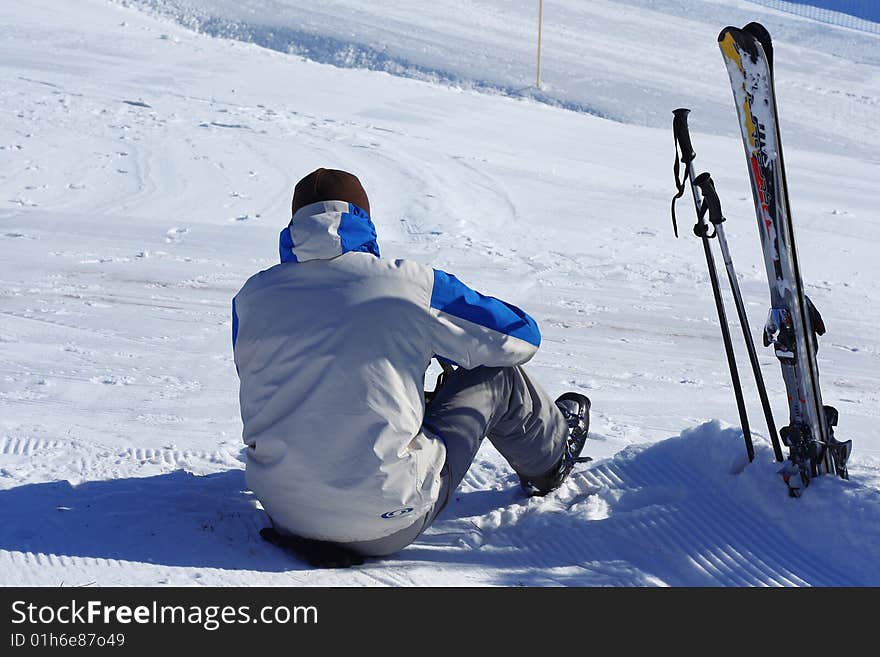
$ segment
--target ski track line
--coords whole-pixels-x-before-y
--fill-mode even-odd
[[[706,527],[702,523],[713,515],[701,513],[702,509],[699,505],[692,514],[684,513],[676,514],[676,518],[683,526],[676,528],[669,518],[662,515],[655,516],[656,529],[652,535],[665,537],[676,545],[677,549],[687,554],[691,545],[688,557],[699,566],[700,570],[713,580],[720,583],[727,583],[737,586],[745,586],[760,583],[761,579],[753,581],[743,577],[740,571],[743,564],[730,559],[722,546],[713,547],[707,546],[702,550],[694,552],[692,547],[701,545],[704,533],[714,536],[723,536],[723,532],[719,533],[720,528],[716,524],[715,531],[706,531]],[[668,485],[666,480],[655,471],[641,472],[646,487]],[[673,466],[673,480],[684,481],[683,477],[690,475]],[[689,476],[692,482],[697,482],[695,477]]]
[[[72,444],[72,441],[66,441],[38,438],[19,438],[7,436],[3,436],[0,440],[0,455],[15,456],[30,456],[39,451],[55,449]]]
[[[169,465],[180,465],[188,463],[194,459],[205,460],[216,462],[226,454],[219,450],[212,452],[185,449],[181,450],[164,448],[160,449],[131,447],[117,453],[117,458],[131,458],[143,462],[161,463]]]
[[[799,585],[813,584],[818,586],[845,585],[851,581],[830,564],[817,561],[814,555],[804,555],[801,548],[769,523],[760,524],[760,518],[755,519],[748,510],[740,508],[736,502],[680,464],[670,460],[664,467],[687,490],[711,490],[713,494],[707,497],[712,503],[686,504],[687,511],[681,519],[688,534],[690,545],[700,545],[702,536],[725,537],[725,543],[709,549],[718,551],[714,554],[701,553],[699,558],[710,560],[719,572],[738,577],[741,570],[758,570],[757,578],[751,585],[780,580],[793,582]],[[654,484],[662,483],[662,475],[654,468],[647,469],[641,464],[635,464],[630,480]],[[793,571],[806,574],[806,578],[795,575]],[[775,555],[784,555],[787,564]]]
[[[152,571],[158,576],[165,576],[176,571],[176,567],[148,562],[123,560],[111,558],[68,555],[59,555],[50,553],[12,550],[0,550],[0,568],[5,561],[11,564],[10,569],[18,576],[25,574],[25,581],[17,584],[28,586],[60,586],[65,583],[70,586],[107,582],[111,585],[124,585],[142,576],[145,569]],[[247,572],[239,572],[222,568],[204,568],[217,575],[216,580],[241,585],[253,585],[252,579]],[[212,585],[210,581],[199,581],[204,578],[201,572],[189,573],[200,585]],[[79,581],[72,581],[71,576],[77,577]],[[55,577],[52,582],[46,580]],[[134,575],[128,576],[128,571]]]
[[[688,506],[687,512],[677,513],[677,519],[681,526],[676,527],[666,519],[658,517],[659,531],[656,535],[672,539],[675,544],[687,552],[687,546],[698,546],[704,543],[702,536],[707,535],[722,537],[729,533],[725,525],[714,520],[721,515],[713,512],[704,513],[706,505]],[[747,568],[748,562],[737,560],[726,553],[723,545],[713,547],[707,546],[695,552],[693,547],[687,556],[706,575],[718,583],[728,583],[738,586],[759,584],[763,582],[767,573],[761,573],[753,580],[744,578],[741,571]],[[669,463],[667,469],[673,480],[681,482],[683,487],[693,490],[699,490],[701,485],[705,488],[705,483],[674,463]],[[636,466],[640,480],[646,487],[668,485],[667,480],[656,470],[645,470]],[[698,487],[691,489],[687,484]]]
[[[567,562],[558,566],[566,568],[576,567],[585,572],[580,577],[546,575],[562,585],[591,586],[597,585],[608,586],[641,586],[645,584],[644,573],[636,566],[626,561],[609,559],[599,560],[591,559],[589,556],[608,552],[607,545],[602,546],[602,533],[597,535],[586,524],[576,525],[569,531],[571,539],[564,542],[541,539],[535,552],[548,554],[555,553],[565,557]],[[539,563],[524,562],[524,570],[528,572],[546,570],[547,565]],[[628,530],[627,538],[632,537]],[[629,530],[637,529],[631,526]]]
[[[380,585],[388,587],[394,587],[413,586],[415,583],[412,577],[404,575],[403,573],[397,573],[386,568],[384,563],[378,562],[375,567],[359,570],[358,573],[359,579],[363,579],[374,582]],[[405,557],[405,552],[401,554]]]
[[[741,558],[732,560],[738,567],[761,566],[761,577],[779,578],[792,581],[802,586],[809,583],[792,572],[793,565],[798,572],[812,573],[819,586],[826,586],[832,584],[819,574],[827,566],[818,566],[810,560],[802,558],[799,553],[799,547],[772,526],[772,522],[762,526],[751,518],[745,510],[739,508],[735,501],[715,490],[713,494],[713,503],[720,507],[714,509],[705,504],[698,507],[699,522],[709,524],[718,535],[723,535],[728,530],[734,530],[734,540],[742,541],[743,549],[738,551],[734,545],[725,546],[725,555],[733,553],[739,554]],[[669,464],[680,478],[688,477],[689,473],[675,462]],[[831,569],[832,581],[840,583],[848,581],[842,574]],[[774,555],[786,555],[792,562],[792,566],[788,566]],[[759,553],[747,546],[763,546],[763,551]],[[691,485],[700,486],[696,478],[690,475]]]
[[[226,450],[207,451],[186,449],[182,450],[166,448],[151,448],[131,447],[115,451],[111,448],[86,442],[81,440],[60,440],[41,438],[21,438],[8,436],[0,437],[0,455],[9,456],[33,456],[36,452],[62,448],[78,450],[100,451],[96,454],[87,454],[79,457],[78,462],[82,468],[79,473],[86,472],[90,469],[84,466],[109,458],[130,459],[144,463],[150,463],[174,466],[184,466],[196,460],[226,465],[235,455]]]
[[[586,532],[579,532],[579,540],[576,545],[573,541],[562,545],[563,549],[571,564],[587,571],[587,576],[593,578],[597,576],[612,577],[611,581],[603,582],[614,587],[638,585],[632,578],[627,579],[619,573],[620,567],[605,563],[589,561],[589,565],[581,563],[585,556],[596,550],[590,550],[597,543],[586,536]],[[554,542],[544,541],[547,550],[553,550],[558,543]]]
[[[35,317],[19,314],[9,311],[0,311],[0,315],[14,319],[27,321],[49,326],[59,329],[65,332],[69,330],[79,331],[83,331],[92,336],[106,340],[119,340],[139,346],[143,346],[143,339],[135,337],[130,337],[117,333],[110,333],[88,327],[84,327],[73,324],[67,324],[41,317]]]
[[[706,529],[700,527],[685,513],[665,505],[658,508],[653,500],[649,506],[637,509],[633,512],[635,516],[632,520],[633,527],[645,541],[650,541],[668,553],[685,558],[705,580],[699,585],[724,583],[739,586],[751,584],[713,557],[711,551],[699,550],[695,551],[694,546],[700,545],[702,533]],[[633,483],[642,483],[649,487],[654,483],[662,485],[667,483],[661,479],[653,482],[647,479],[638,480],[632,476]],[[675,522],[670,518],[674,515]]]
[[[2,550],[0,554],[0,558],[7,559],[17,566],[26,568],[36,566],[43,568],[74,568],[93,567],[97,568],[108,567],[124,567],[126,564],[117,560],[97,557],[84,557],[68,555],[59,555],[41,552]]]
[[[612,505],[613,516],[619,526],[612,533],[626,538],[627,542],[644,545],[669,556],[669,566],[674,566],[675,554],[685,558],[700,578],[699,584],[743,586],[777,585],[825,585],[849,581],[839,573],[823,564],[809,563],[797,554],[797,546],[777,532],[765,537],[745,511],[737,508],[734,502],[721,495],[714,495],[710,504],[692,504],[687,498],[679,505],[667,506],[655,496],[644,495],[649,505],[627,510],[626,495],[639,495],[642,490],[660,485],[668,488],[669,468],[687,491],[707,488],[705,481],[675,465],[664,464],[662,468],[647,468],[637,465],[624,475],[627,482],[618,501],[624,507],[622,512]],[[590,553],[590,538],[584,531],[577,531],[564,534],[571,540],[555,545],[571,557]],[[613,464],[604,464],[583,473],[582,480],[599,484],[607,490],[609,481],[620,480],[621,474]],[[793,556],[791,565],[808,574],[806,579],[797,576],[773,555]],[[717,545],[706,545],[706,537],[721,537]],[[826,576],[818,575],[825,570]]]

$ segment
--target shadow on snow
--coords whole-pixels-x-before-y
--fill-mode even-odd
[[[150,477],[88,481],[75,486],[66,481],[30,484],[0,491],[0,549],[14,551],[140,562],[158,565],[268,571],[288,571],[306,567],[262,541],[257,532],[267,524],[265,514],[256,506],[254,498],[246,489],[243,470],[230,470],[199,477],[181,470]]]

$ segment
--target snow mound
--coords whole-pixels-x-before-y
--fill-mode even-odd
[[[465,517],[443,522],[422,541],[435,549],[463,543],[474,549],[446,557],[475,564],[496,562],[506,554],[511,568],[496,584],[559,585],[779,586],[828,585],[873,586],[880,583],[880,493],[855,477],[847,482],[831,476],[816,479],[799,500],[788,497],[769,443],[757,442],[755,462],[747,464],[741,430],[711,421],[652,445],[629,446],[611,458],[576,473],[560,490],[544,498],[517,499],[493,511],[471,500],[485,499],[499,505],[510,492],[467,491],[457,498]],[[403,557],[429,549],[416,546],[404,553]],[[455,503],[445,517],[457,513]]]

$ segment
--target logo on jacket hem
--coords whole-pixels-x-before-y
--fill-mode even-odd
[[[410,513],[415,510],[411,507],[403,508],[383,513],[380,517],[384,519],[390,519],[405,515]]]

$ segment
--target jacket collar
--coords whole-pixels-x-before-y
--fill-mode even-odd
[[[367,212],[355,204],[342,201],[323,201],[305,206],[297,211],[286,228],[280,234],[280,254],[281,262],[302,262],[311,260],[330,259],[351,251],[367,252],[379,257],[376,230]]]

